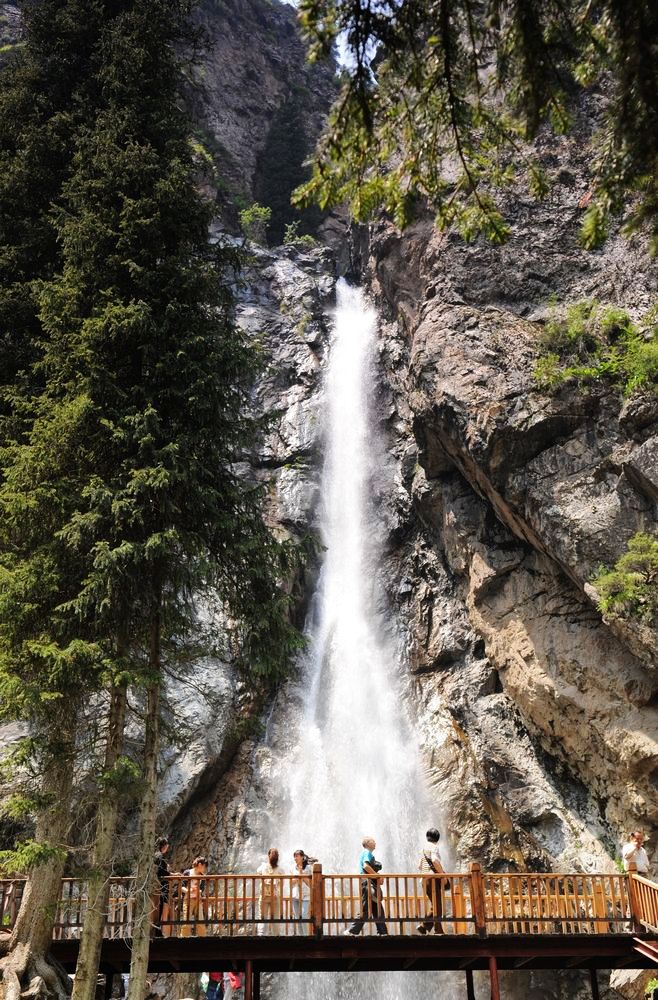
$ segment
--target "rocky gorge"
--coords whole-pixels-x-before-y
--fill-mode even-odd
[[[603,619],[591,580],[599,567],[613,565],[634,533],[658,527],[658,396],[652,391],[627,396],[601,380],[583,386],[571,381],[550,393],[540,389],[533,373],[551,304],[593,299],[620,305],[637,318],[656,301],[658,275],[642,239],[611,234],[600,251],[586,252],[578,242],[579,216],[588,196],[587,142],[601,109],[601,95],[588,95],[570,138],[538,137],[537,148],[552,185],[546,201],[535,202],[513,185],[502,205],[512,236],[502,248],[440,232],[422,211],[404,233],[383,217],[368,228],[347,225],[341,213],[309,223],[320,242],[278,246],[288,216],[282,206],[297,182],[335,90],[333,64],[307,68],[293,8],[276,0],[204,0],[198,18],[211,43],[192,99],[201,121],[196,139],[206,189],[217,205],[216,239],[236,240],[240,208],[258,199],[278,210],[270,247],[249,245],[235,295],[238,323],[261,347],[267,364],[254,390],[254,407],[272,418],[260,445],[244,464],[244,476],[266,487],[266,517],[274,532],[304,546],[306,563],[290,584],[295,619],[303,626],[322,557],[318,536],[321,474],[325,447],[325,379],[337,277],[347,272],[361,282],[379,313],[375,417],[385,448],[369,487],[385,534],[380,571],[389,635],[399,665],[400,709],[412,719],[447,864],[456,871],[475,860],[488,870],[613,870],[626,831],[637,826],[647,831],[654,873],[658,864],[658,656],[653,632],[631,620]],[[161,758],[160,825],[171,833],[175,868],[204,852],[213,871],[252,871],[278,832],[270,804],[295,733],[289,723],[300,710],[304,681],[297,673],[263,702],[251,702],[229,663],[207,658],[189,681],[171,680],[169,696],[182,736]],[[526,974],[515,995],[575,999],[583,989],[582,976],[566,973],[561,977]],[[617,974],[607,996],[641,997],[644,979],[625,984]],[[16,8],[7,3],[3,28],[12,40],[17,30]]]

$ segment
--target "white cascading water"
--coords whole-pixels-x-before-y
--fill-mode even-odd
[[[373,484],[382,479],[383,447],[372,412],[376,385],[376,315],[360,291],[340,281],[325,389],[326,420],[321,519],[322,542],[326,549],[318,586],[309,617],[309,643],[303,683],[303,704],[297,737],[280,771],[287,813],[281,820],[282,859],[288,864],[296,847],[320,858],[325,871],[356,873],[362,838],[368,834],[377,840],[376,856],[387,872],[416,870],[427,827],[440,822],[428,802],[418,748],[401,696],[399,663],[393,651],[385,601],[378,583],[382,531]],[[409,1000],[428,996],[427,973],[298,974],[274,977],[274,996],[295,1000],[342,998]]]

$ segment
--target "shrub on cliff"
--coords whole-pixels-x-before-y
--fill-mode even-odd
[[[535,366],[534,375],[541,389],[553,390],[569,379],[583,384],[604,378],[621,389],[626,396],[639,389],[658,388],[658,327],[655,307],[636,324],[625,311],[613,305],[604,305],[594,301],[583,300],[556,311],[539,336],[541,355]]]
[[[253,204],[242,210],[239,216],[240,224],[246,239],[261,245],[267,245],[267,228],[272,214],[270,208],[256,203]]]
[[[627,550],[617,561],[611,569],[601,568],[592,581],[600,597],[599,608],[604,613],[638,618],[648,625],[654,626],[658,624],[658,530],[652,535],[641,532],[634,535],[628,542]]]

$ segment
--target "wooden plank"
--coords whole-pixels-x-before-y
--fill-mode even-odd
[[[316,937],[321,936],[323,930],[324,912],[324,880],[322,872],[322,865],[317,862],[313,864],[311,882],[311,922],[313,933]]]
[[[467,1000],[475,1000],[474,981],[473,977],[473,973],[471,969],[466,969],[465,972],[466,978],[467,996]]]

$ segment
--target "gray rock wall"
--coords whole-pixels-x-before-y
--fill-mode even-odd
[[[516,844],[529,862],[538,863],[543,847],[552,865],[570,855],[588,866],[602,848],[614,856],[630,823],[651,832],[654,853],[658,820],[658,727],[655,635],[634,624],[602,623],[589,580],[600,564],[611,565],[634,533],[657,526],[656,488],[658,409],[654,395],[625,401],[602,384],[585,390],[568,385],[552,397],[539,392],[531,375],[537,354],[537,323],[548,316],[547,300],[552,293],[565,302],[592,297],[622,305],[638,316],[656,297],[656,271],[641,242],[611,237],[601,251],[589,255],[578,244],[579,201],[585,188],[582,157],[576,142],[564,140],[553,156],[555,190],[549,205],[510,201],[507,207],[512,227],[511,243],[501,249],[479,242],[468,245],[421,222],[403,236],[383,222],[371,238],[368,278],[383,314],[390,319],[383,336],[404,345],[408,361],[392,378],[398,406],[410,423],[419,465],[409,486],[416,562],[408,569],[411,661],[421,684],[448,694],[449,711],[459,689],[457,720],[464,748],[477,741],[476,755],[488,773],[483,783],[511,823],[502,843]],[[563,810],[566,801],[585,822],[596,848],[570,825]],[[533,756],[553,791],[551,807],[533,773]],[[513,736],[513,719],[532,742],[533,754],[525,755],[521,730]],[[476,650],[483,664],[471,679]],[[494,713],[503,725],[482,726]]]

